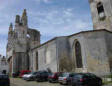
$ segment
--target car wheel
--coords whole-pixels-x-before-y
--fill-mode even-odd
[[[69,86],[73,86],[75,85],[71,85]]]
[[[49,82],[52,83],[51,79]]]
[[[60,84],[62,85],[61,81]]]
[[[30,81],[30,79],[27,79],[27,81]]]
[[[102,81],[99,81],[98,86],[102,86]]]

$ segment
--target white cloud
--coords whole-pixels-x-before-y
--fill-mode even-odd
[[[33,13],[32,11],[30,15],[34,17],[33,19],[32,17],[32,21],[35,21],[35,25],[36,23],[40,26],[38,28],[41,33],[41,35],[45,35],[48,36],[48,35],[53,37],[57,36],[70,35],[80,31],[85,30],[92,29],[92,23],[90,19],[89,15],[86,14],[86,13],[82,15],[80,14],[75,13],[73,10],[74,9],[69,8],[68,9],[56,10],[50,10],[46,12],[38,12],[33,14]],[[83,16],[83,18],[80,18],[80,16]]]
[[[1,54],[5,56],[6,56],[6,47],[7,39],[1,38],[0,39],[0,54]]]
[[[0,0],[0,10],[4,10],[5,9],[9,6],[15,3],[16,2],[18,1],[16,0],[17,1],[13,0],[8,1],[10,0]]]
[[[73,16],[72,9],[69,8],[69,9],[64,10],[64,13],[66,17],[70,17]]]
[[[44,0],[44,2],[48,3],[49,0]]]
[[[4,28],[0,27],[0,35],[7,35],[8,33],[8,28],[6,27],[2,27]]]
[[[51,1],[52,0],[34,0],[38,3],[42,2],[47,3]]]

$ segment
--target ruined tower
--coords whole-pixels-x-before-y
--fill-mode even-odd
[[[96,30],[101,29],[105,29],[111,31],[112,31],[112,0],[89,0],[91,12],[92,14],[93,24],[93,28]]]
[[[29,28],[28,26],[28,22],[26,9],[24,9],[22,16],[16,15],[14,29],[13,28],[12,22],[9,27],[8,37],[7,52],[7,58],[11,58],[11,62],[9,63],[12,63],[11,71],[13,72],[17,72],[23,70],[28,70],[29,68],[29,59],[30,61],[29,53],[30,49],[31,49],[39,45],[40,45],[40,32],[34,29]]]

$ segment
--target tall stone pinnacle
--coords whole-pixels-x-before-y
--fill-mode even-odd
[[[26,9],[24,9],[21,20],[21,23],[24,25],[22,26],[27,26],[27,14]]]
[[[18,24],[20,23],[20,16],[18,15],[16,15],[15,23]]]
[[[9,31],[13,31],[13,24],[11,23],[10,22]]]

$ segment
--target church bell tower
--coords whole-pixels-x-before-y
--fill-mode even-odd
[[[93,25],[94,30],[105,29],[111,31],[112,31],[112,0],[89,0],[91,12],[92,15]]]

